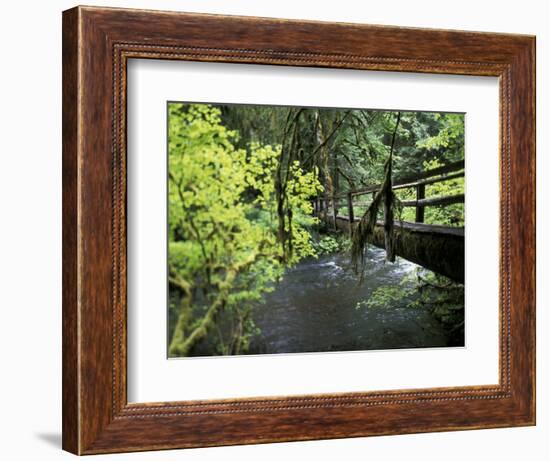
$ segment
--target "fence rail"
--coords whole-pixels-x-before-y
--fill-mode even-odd
[[[403,207],[416,207],[415,222],[424,223],[424,211],[427,206],[445,206],[456,203],[464,203],[465,198],[464,194],[459,194],[444,196],[426,197],[426,186],[432,184],[458,178],[464,176],[464,161],[461,161],[416,174],[394,180],[392,186],[393,190],[416,188],[416,200],[405,200],[401,202]],[[336,228],[336,222],[340,205],[344,200],[347,210],[347,216],[351,225],[355,220],[354,206],[359,205],[354,202],[354,198],[369,194],[374,194],[381,188],[381,184],[377,184],[335,195],[319,197],[313,201],[314,213],[320,215],[323,211],[328,218],[330,209],[332,215],[334,228]]]

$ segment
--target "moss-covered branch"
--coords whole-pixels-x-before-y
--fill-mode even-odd
[[[398,112],[392,138],[389,155],[384,166],[384,180],[380,188],[376,193],[372,201],[359,222],[352,231],[352,243],[351,256],[355,271],[361,273],[361,280],[363,276],[364,258],[365,252],[367,248],[368,239],[372,237],[380,207],[384,204],[384,232],[385,238],[386,260],[393,262],[395,258],[394,212],[394,205],[396,198],[392,188],[392,178],[393,156],[397,131],[402,113]]]
[[[172,339],[169,349],[169,356],[187,356],[192,347],[207,335],[209,328],[215,324],[215,320],[219,312],[223,310],[238,275],[246,270],[260,258],[265,256],[259,251],[255,251],[240,263],[229,267],[223,280],[218,283],[218,292],[215,299],[202,319],[199,324],[189,335],[185,335],[186,324],[183,323],[186,319],[180,314]]]

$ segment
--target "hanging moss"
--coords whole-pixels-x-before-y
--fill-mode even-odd
[[[372,238],[379,211],[383,204],[384,214],[384,231],[386,255],[386,259],[391,262],[395,262],[394,208],[398,200],[392,188],[392,177],[393,155],[397,130],[400,122],[401,114],[402,113],[398,112],[395,126],[392,137],[389,156],[384,165],[384,181],[361,219],[352,231],[352,240],[351,257],[355,272],[360,274],[362,280],[364,272],[364,259],[367,247],[368,240]]]

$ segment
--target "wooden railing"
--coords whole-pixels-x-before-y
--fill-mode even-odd
[[[424,223],[424,208],[431,206],[445,206],[456,203],[464,203],[464,194],[458,194],[425,198],[426,186],[432,184],[458,178],[464,176],[464,160],[423,172],[410,176],[395,179],[392,186],[393,190],[416,188],[416,200],[401,200],[402,207],[416,207],[415,222]],[[328,217],[331,213],[335,229],[341,203],[344,199],[347,210],[347,216],[351,225],[355,220],[354,206],[360,205],[353,199],[370,194],[374,195],[381,187],[381,183],[329,197],[319,197],[313,201],[314,211],[316,215],[323,213]],[[368,206],[372,202],[365,202],[360,204]]]

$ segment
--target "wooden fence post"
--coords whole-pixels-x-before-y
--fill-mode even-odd
[[[353,229],[354,218],[353,201],[352,193],[350,190],[347,195],[348,207],[349,228],[350,237],[351,236]]]
[[[330,218],[329,213],[329,202],[328,195],[325,194],[324,199],[324,203],[325,221],[328,228]]]
[[[423,223],[424,221],[424,206],[418,206],[418,204],[417,203],[416,210],[416,216],[415,221],[419,223]],[[425,185],[423,184],[419,184],[416,188],[416,198],[417,202],[425,198]]]
[[[333,193],[332,198],[332,202],[333,218],[333,222],[334,230],[337,230],[337,217],[338,209],[335,196]]]

